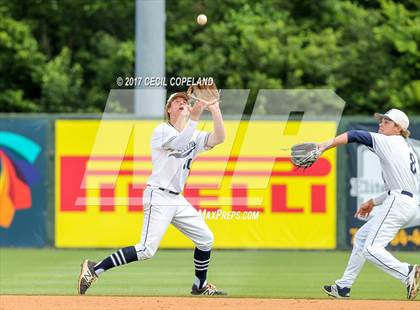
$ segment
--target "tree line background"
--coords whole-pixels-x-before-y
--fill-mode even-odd
[[[346,101],[345,114],[364,114],[395,107],[410,113],[420,114],[420,51],[420,2],[415,0],[393,1],[358,0],[350,1],[323,0],[277,1],[227,0],[202,1],[187,0],[171,0],[166,2],[166,76],[213,76],[219,88],[251,89],[254,94],[260,89],[330,88]],[[0,0],[0,112],[102,112],[110,89],[116,87],[116,76],[134,76],[135,44],[135,0]],[[204,12],[210,20],[204,28],[196,24],[195,17]]]

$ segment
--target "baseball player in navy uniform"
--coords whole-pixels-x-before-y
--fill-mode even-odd
[[[161,240],[170,224],[172,224],[195,243],[194,256],[195,276],[193,282],[191,294],[196,295],[225,295],[226,293],[218,289],[207,281],[207,272],[210,260],[210,255],[214,237],[208,226],[195,208],[183,197],[182,192],[193,161],[199,153],[208,150],[225,140],[225,130],[222,116],[218,102],[207,107],[203,102],[198,101],[191,107],[187,104],[188,98],[184,92],[179,92],[170,96],[165,107],[167,122],[162,123],[155,128],[151,140],[151,148],[153,168],[143,195],[144,217],[141,240],[138,244],[120,249],[98,263],[87,260],[82,262],[78,285],[78,294],[84,294],[94,281],[104,272],[114,267],[120,266],[135,261],[140,261],[152,258],[158,249]],[[197,124],[205,107],[211,112],[213,121],[213,132],[206,132],[196,130]]]
[[[359,143],[366,146],[377,155],[380,161],[385,190],[381,195],[369,200],[361,205],[354,216],[367,217],[375,207],[376,214],[361,227],[355,235],[353,249],[343,276],[332,285],[327,285],[322,288],[330,296],[337,298],[350,298],[350,290],[365,262],[367,260],[400,281],[407,287],[407,299],[415,299],[418,290],[420,271],[420,266],[401,262],[385,249],[400,229],[414,218],[418,210],[419,168],[418,159],[413,148],[407,141],[409,134],[409,120],[405,113],[397,109],[392,109],[384,114],[375,113],[375,117],[380,121],[378,133],[355,130],[349,131],[331,140],[319,145],[320,150],[323,151],[346,143]]]

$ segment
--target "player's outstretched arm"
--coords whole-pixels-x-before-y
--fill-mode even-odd
[[[366,131],[358,130],[351,130],[344,133],[334,138],[324,142],[318,145],[319,150],[323,152],[331,148],[337,147],[337,146],[350,143],[358,143],[363,144],[369,147],[373,147],[373,139],[370,133]]]
[[[323,152],[329,149],[336,147],[340,145],[343,145],[348,143],[348,133],[346,132],[342,134],[332,139],[331,139],[319,144],[318,146],[320,151]]]
[[[208,106],[208,110],[211,112],[213,121],[213,132],[211,132],[207,143],[209,145],[208,146],[212,147],[218,144],[220,144],[224,142],[226,134],[222,114],[219,106],[219,102],[216,102],[215,104]]]

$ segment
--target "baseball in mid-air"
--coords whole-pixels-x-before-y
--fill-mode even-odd
[[[197,23],[200,25],[205,25],[207,22],[207,16],[205,14],[201,14],[197,16]]]

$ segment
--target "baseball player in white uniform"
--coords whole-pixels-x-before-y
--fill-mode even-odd
[[[407,299],[415,299],[418,290],[420,271],[420,266],[401,262],[385,249],[400,229],[415,217],[418,208],[419,170],[418,158],[413,148],[406,140],[410,134],[408,130],[409,120],[405,113],[396,109],[392,109],[384,114],[375,113],[375,117],[380,121],[378,133],[355,130],[347,132],[319,145],[321,152],[346,143],[360,143],[365,145],[378,156],[381,166],[385,190],[381,195],[362,204],[354,216],[367,217],[374,207],[377,213],[361,227],[355,235],[353,249],[343,276],[332,285],[327,285],[322,288],[330,296],[337,298],[349,298],[351,288],[366,260],[402,282],[407,287]]]
[[[205,132],[196,130],[196,126],[203,111],[206,107],[203,102],[198,101],[191,107],[187,104],[188,96],[183,92],[179,92],[170,96],[165,107],[167,122],[162,123],[155,128],[151,140],[151,148],[153,168],[143,195],[144,217],[141,240],[138,244],[120,249],[98,263],[87,260],[83,261],[79,278],[78,287],[78,293],[83,295],[100,274],[112,268],[135,261],[142,261],[153,257],[169,225],[172,224],[194,242],[195,246],[194,255],[195,274],[191,294],[196,295],[225,295],[226,293],[207,282],[207,271],[210,260],[210,255],[214,237],[208,226],[195,208],[180,194],[183,190],[193,161],[199,153],[210,149],[214,146],[223,142],[225,138],[225,130],[222,116],[218,102],[206,108],[212,113],[213,125],[213,132]]]

